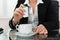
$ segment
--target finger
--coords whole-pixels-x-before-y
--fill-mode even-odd
[[[15,11],[23,14],[23,11],[19,10],[17,10]]]
[[[39,32],[44,31],[42,30],[46,29],[40,26],[39,29],[40,29]]]
[[[17,8],[16,7],[16,12],[18,12],[22,14],[23,16],[24,14],[23,9],[19,8],[21,9]]]
[[[45,28],[44,27],[40,27],[39,34],[44,34]]]
[[[21,17],[22,18],[23,17],[19,12],[15,12],[14,15],[17,16]]]
[[[40,34],[44,34],[44,30],[45,32],[44,28],[43,30],[38,33]]]
[[[20,9],[24,11],[25,13],[24,4],[21,4],[19,8]]]
[[[46,30],[46,28],[42,25],[40,26],[38,27],[40,27],[40,31]]]
[[[23,12],[19,10],[18,10],[14,13],[17,13],[23,16]]]
[[[15,12],[14,15],[19,16],[20,16],[19,12]]]
[[[19,8],[19,10],[22,10],[20,11],[25,12],[25,9],[23,8]]]
[[[38,33],[46,35],[48,33],[46,29],[44,29]]]
[[[21,14],[23,17],[24,14],[21,10],[19,14]]]
[[[40,29],[38,28],[40,27],[37,27],[36,32],[38,33]]]
[[[24,5],[22,4],[20,4],[19,8],[24,8]]]
[[[36,32],[37,28],[36,26],[33,31]]]
[[[45,29],[44,33],[45,35],[48,34],[48,31]]]

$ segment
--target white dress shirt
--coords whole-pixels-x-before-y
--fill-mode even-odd
[[[34,27],[38,25],[38,6],[36,6],[40,3],[44,3],[43,2],[42,0],[37,0],[37,3],[35,7],[34,11],[33,13],[32,8],[29,3],[29,0],[25,0],[25,3],[23,4],[27,4],[29,7],[29,14],[28,21],[29,25],[31,23],[33,26]],[[14,21],[13,24],[15,27]]]
[[[29,7],[29,12],[28,23],[31,23],[34,27],[38,25],[38,6],[36,6],[40,3],[44,3],[43,2],[42,0],[37,0],[37,3],[35,7],[34,12],[33,12],[32,8],[29,3],[29,0],[25,0],[25,3],[23,4],[27,4]]]

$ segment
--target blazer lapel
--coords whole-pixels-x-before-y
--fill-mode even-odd
[[[38,18],[39,22],[41,22],[44,20],[45,15],[47,6],[43,3],[44,4],[41,3],[39,4],[38,5]],[[40,20],[41,20],[42,21],[40,21]]]

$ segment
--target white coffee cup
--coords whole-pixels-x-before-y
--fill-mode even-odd
[[[20,33],[24,34],[28,34],[32,32],[32,27],[33,29],[32,24],[20,24],[18,30]]]

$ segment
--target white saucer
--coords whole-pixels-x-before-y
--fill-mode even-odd
[[[16,33],[15,34],[15,35],[23,37],[28,37],[32,36],[36,34],[36,32],[32,32],[28,34],[22,34],[18,32]]]

